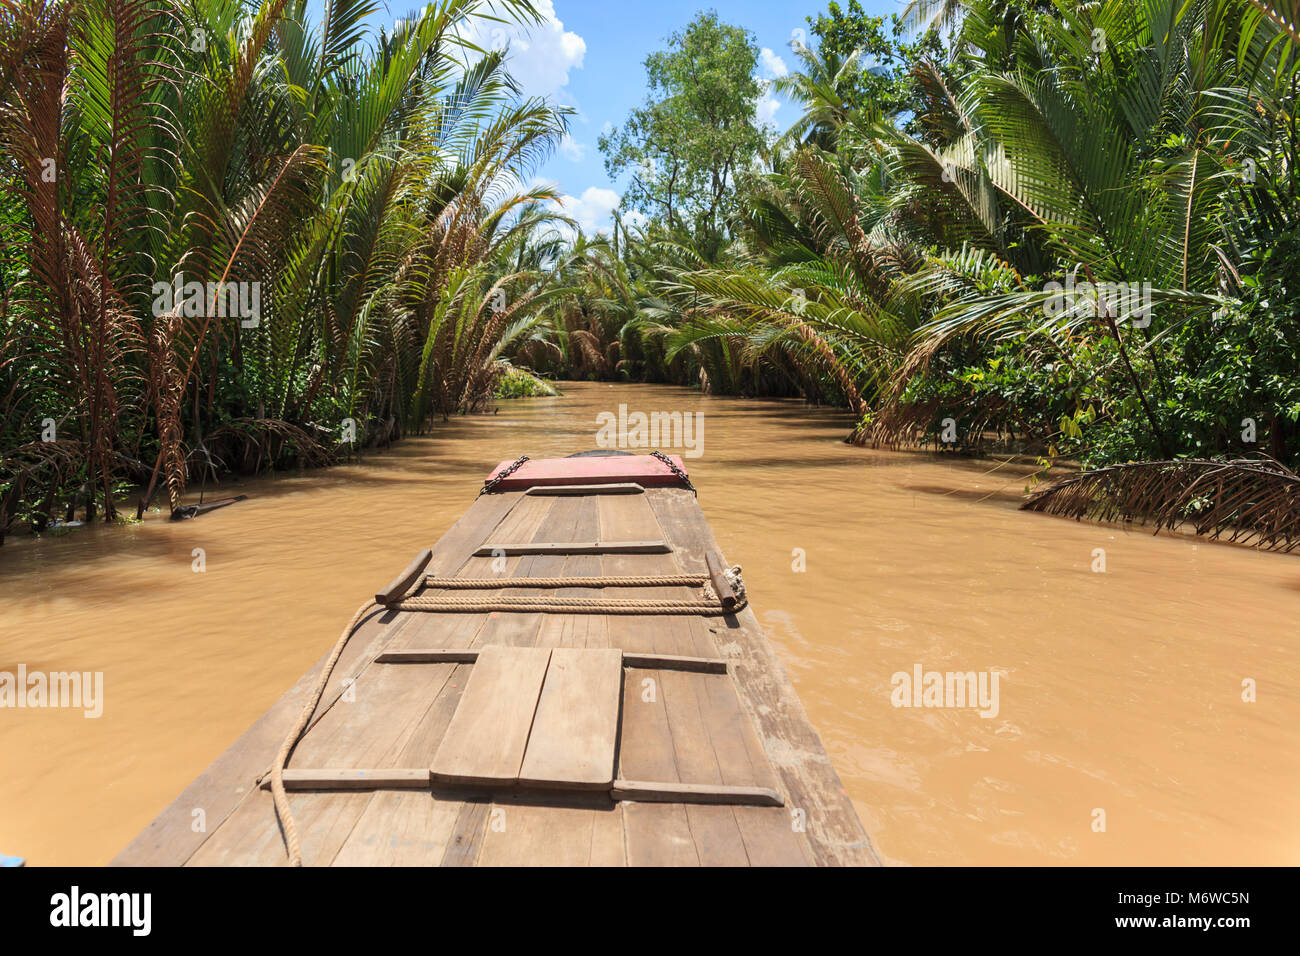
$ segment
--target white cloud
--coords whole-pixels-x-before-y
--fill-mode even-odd
[[[755,119],[759,126],[775,125],[775,115],[782,103],[769,93],[764,93],[757,102],[755,109]]]
[[[566,133],[561,140],[559,147],[561,153],[564,157],[572,162],[580,162],[584,157],[586,150],[586,145],[575,140],[570,134]]]
[[[767,78],[783,77],[789,72],[784,60],[771,49],[765,47],[760,50],[760,71]]]
[[[542,19],[540,24],[530,27],[507,21],[499,23],[479,18],[472,19],[467,38],[484,49],[502,49],[508,44],[510,51],[508,61],[509,69],[527,96],[545,96],[555,98],[568,83],[570,70],[582,67],[586,49],[585,40],[575,32],[565,30],[563,24],[556,16],[552,0],[535,0],[534,5]]]
[[[575,220],[585,234],[591,235],[598,231],[608,230],[611,222],[611,213],[619,206],[620,196],[612,190],[596,187],[588,187],[580,196],[562,195],[556,208],[565,215]]]
[[[755,106],[755,121],[760,126],[776,126],[775,115],[782,103],[770,92],[770,80],[786,76],[789,71],[783,59],[771,49],[765,47],[760,49],[759,66],[760,77],[769,82],[762,83],[763,90]]]

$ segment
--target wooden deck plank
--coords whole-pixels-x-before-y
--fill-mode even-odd
[[[531,540],[534,533],[551,512],[554,502],[550,499],[523,496],[480,543],[489,545],[518,540]]]
[[[743,838],[751,865],[790,867],[815,865],[813,847],[804,834],[795,832],[790,808],[776,808],[738,806],[731,808]]]
[[[525,494],[532,496],[559,496],[570,495],[591,496],[605,494],[644,494],[644,487],[634,482],[615,482],[598,484],[533,486],[526,489]]]
[[[541,554],[546,555],[600,554],[668,554],[672,550],[664,541],[657,539],[632,539],[600,540],[584,539],[578,540],[535,542],[509,542],[485,544],[476,552],[476,556]]]
[[[619,867],[627,865],[626,845],[622,804],[613,802],[608,809],[598,809],[593,811],[593,825],[590,854],[588,865],[599,867]]]
[[[730,678],[661,670],[665,709],[672,737],[675,764],[681,781],[687,784],[721,784],[725,782],[714,750],[712,737],[714,729],[700,708],[700,695],[708,692],[699,685],[709,682],[723,682],[730,687]],[[729,806],[715,809],[687,806],[686,815],[701,863],[705,865],[739,865],[748,861],[743,837]]]
[[[669,782],[679,780],[674,754],[673,742],[662,694],[661,675],[658,671],[624,670],[625,681],[623,715],[619,747],[619,776],[623,778]]]
[[[629,654],[621,653],[623,667],[679,671],[696,673],[727,674],[726,660],[722,658],[703,658],[643,653]],[[376,657],[376,663],[458,663],[471,664],[477,660],[478,650],[471,648],[405,648],[401,649],[387,649]],[[582,643],[567,644],[549,644],[544,646],[584,647]],[[566,588],[561,590],[575,591],[581,588]],[[600,615],[585,615],[599,619]]]
[[[630,652],[654,652],[668,654],[693,655],[696,647],[688,636],[688,618],[645,615],[609,615],[607,619],[610,646]],[[662,536],[663,532],[645,496],[602,496],[598,500],[600,535],[611,538],[629,536]],[[652,575],[681,573],[675,554],[631,555],[607,554],[602,557],[602,573],[609,575]],[[660,588],[604,588],[604,595],[611,598],[660,598],[689,599],[698,596],[698,589],[664,587]]]
[[[560,647],[587,647],[596,648],[609,646],[607,616],[598,614],[542,615],[537,640],[537,646]],[[603,574],[601,555],[572,555],[565,558],[558,574],[565,577],[596,576]],[[555,589],[549,593],[566,597],[599,597],[603,589],[573,587]]]
[[[519,542],[543,545],[581,540],[575,533],[585,503],[589,499],[575,498],[563,498],[552,501],[544,519],[535,529],[535,533],[529,536],[522,535],[515,540]],[[596,538],[593,532],[581,537],[589,540]]]
[[[479,866],[588,866],[591,862],[597,816],[607,817],[613,808],[608,796],[593,797],[586,799],[545,802],[498,800],[493,806],[494,813],[499,813],[498,826],[488,828],[484,835],[482,851],[478,860]]]
[[[305,733],[292,754],[289,767],[302,769],[369,767],[381,768],[402,766],[397,758],[432,701],[448,680],[456,665],[448,663],[409,664],[399,667],[375,664],[362,673],[348,693]]]
[[[276,818],[270,791],[259,789],[237,809],[187,861],[186,866],[288,866],[288,856]],[[367,792],[350,793],[291,793],[288,797],[298,832],[304,865],[311,866],[327,865],[347,839],[358,819],[375,794]]]
[[[553,640],[555,646],[610,648],[608,615],[546,615],[542,626],[547,635],[546,640]],[[608,574],[604,567],[604,557],[600,555],[573,555],[566,558],[562,573],[571,577],[601,575]],[[575,528],[575,535],[600,537],[602,532],[599,505],[601,495],[584,498],[586,505]],[[605,589],[577,588],[561,588],[554,591],[557,596],[574,597],[593,597],[601,595]],[[552,621],[566,621],[559,635],[553,636],[547,625]],[[621,814],[619,822],[621,834]]]
[[[621,652],[615,649],[557,648],[550,651],[550,658],[519,775],[520,786],[561,786],[582,789],[608,789],[613,782],[616,744],[618,735],[623,674]]]
[[[429,707],[406,737],[404,745],[392,762],[399,767],[430,767],[439,745],[462,696],[472,670],[472,664],[458,664],[453,667],[446,680],[433,698]]]
[[[708,727],[704,726],[689,675],[661,670],[629,672],[620,775],[627,778],[668,782],[722,783],[722,778],[713,755]],[[630,653],[637,650],[684,657],[717,658],[710,634],[692,618],[619,617],[611,620],[611,643]],[[742,835],[729,807],[689,807],[667,818],[686,827],[677,831],[695,841],[696,860],[713,865],[740,865],[748,860]],[[646,498],[630,500],[601,499],[602,534],[607,536],[664,533]],[[679,574],[683,569],[676,555],[658,557],[605,556],[604,574]],[[642,829],[659,825],[662,815],[638,810],[625,817],[628,845],[643,849],[654,836]],[[681,588],[607,589],[628,596],[689,597],[699,592]],[[654,704],[633,696],[646,678],[655,681],[659,698]]]
[[[522,646],[533,644],[542,614],[509,614],[498,612],[475,614],[422,614],[428,621],[393,645],[407,647],[419,646],[468,647],[489,643]],[[487,538],[488,542],[519,539],[527,540],[550,533],[548,522],[554,523],[554,499],[525,497]],[[524,577],[533,575],[537,559],[532,556],[471,556],[456,576],[477,578]],[[454,644],[436,643],[440,632],[456,639]],[[512,589],[501,592],[507,594],[526,594],[535,592],[521,589]],[[449,592],[429,589],[422,593],[445,594]],[[416,634],[429,643],[414,643]],[[459,617],[467,620],[459,626],[453,620]],[[463,597],[466,592],[451,592]]]
[[[700,861],[685,808],[679,804],[641,803],[623,803],[628,866],[698,866]]]
[[[713,675],[698,675],[690,684],[702,725],[707,728],[712,752],[719,774],[719,781],[725,784],[779,789],[780,785],[768,759],[762,750],[731,679]]]
[[[692,838],[701,866],[747,866],[750,862],[745,847],[744,840],[731,806],[686,805],[685,811]]]
[[[387,649],[396,649],[433,646],[446,648],[469,647],[474,643],[488,620],[487,613],[445,614],[414,612],[402,612],[408,623],[387,645]]]
[[[440,865],[445,867],[474,866],[479,858],[486,832],[490,824],[491,803],[485,798],[468,799],[462,803],[445,852]]]
[[[440,864],[452,839],[463,804],[461,800],[444,798],[425,790],[418,792],[376,792],[331,862],[335,866],[431,866]]]
[[[733,806],[757,806],[778,807],[783,805],[784,799],[780,792],[763,788],[706,783],[639,781],[619,778],[615,780],[611,793],[615,799],[623,801],[690,804],[704,804]]]
[[[287,768],[283,775],[283,782],[287,791],[319,791],[415,789],[427,789],[432,785],[428,768],[369,768],[324,768],[302,769]],[[272,785],[269,777],[261,781],[261,788],[270,790]]]
[[[716,784],[723,782],[710,739],[710,731],[701,715],[695,691],[695,683],[707,680],[707,676],[660,670],[659,676],[665,714],[673,747],[673,759],[680,781],[687,783]]]
[[[517,780],[551,652],[545,648],[503,648],[497,644],[482,648],[463,694],[432,763],[434,779],[497,786],[513,786]]]

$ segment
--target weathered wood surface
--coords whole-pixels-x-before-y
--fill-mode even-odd
[[[551,654],[549,648],[506,648],[493,644],[480,652],[461,700],[442,740],[432,764],[433,781],[464,782],[509,787],[517,783]]]
[[[476,552],[476,556],[553,555],[653,554],[670,552],[670,547],[661,540],[609,540],[605,541],[588,541],[509,543],[485,545]]]
[[[695,804],[722,804],[732,806],[782,806],[784,802],[780,792],[769,788],[734,786],[720,784],[676,783],[619,780],[614,781],[611,793],[614,799],[649,802]]]
[[[613,781],[621,699],[623,662],[621,651],[611,648],[597,649],[557,647],[550,651],[550,660],[519,776],[520,786],[610,790]]]
[[[548,495],[552,496],[565,495],[620,494],[639,494],[644,493],[644,487],[634,482],[574,485],[532,486],[524,492],[529,495]]]
[[[785,865],[876,863],[875,854],[793,690],[749,610],[723,617],[581,614],[376,612],[352,638],[285,776],[295,788],[290,797],[308,865]],[[414,593],[449,594],[423,584],[423,575],[503,579],[501,594],[695,599],[693,588],[510,588],[510,578],[704,573],[717,546],[693,496],[676,488],[647,488],[642,495],[592,490],[585,494],[532,495],[517,491],[482,496],[436,546]],[[116,858],[118,865],[285,865],[284,847],[268,793],[257,786],[319,671],[305,676]],[[664,541],[665,551],[568,553],[555,544]],[[499,671],[531,658],[540,662],[506,681]],[[204,810],[207,829],[195,833],[192,810]],[[501,545],[521,545],[532,553],[500,554]],[[478,682],[497,689],[476,702]],[[428,768],[433,783],[420,785],[421,768]],[[434,779],[439,772],[456,777],[455,785]]]
[[[707,673],[726,673],[727,663],[725,658],[708,658],[661,654],[638,653],[634,654],[620,654],[622,666],[642,668],[657,668]],[[441,662],[472,663],[477,660],[479,651],[470,649],[425,648],[385,650],[374,659],[379,663],[432,663]]]
[[[400,600],[414,585],[421,576],[432,558],[432,549],[424,549],[414,558],[409,566],[395,579],[386,587],[375,594],[375,602],[385,606]]]
[[[431,789],[431,772],[427,769],[412,768],[402,769],[368,769],[364,768],[307,770],[290,768],[284,771],[283,780],[286,790],[293,791],[318,790],[332,791],[345,790],[402,789]],[[266,778],[261,785],[265,790],[270,788],[270,779]]]

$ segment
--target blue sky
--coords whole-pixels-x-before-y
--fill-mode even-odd
[[[724,21],[751,30],[762,53],[758,75],[765,79],[796,65],[788,44],[797,29],[807,34],[806,17],[825,11],[825,0],[715,0],[533,0],[546,22],[529,30],[486,23],[483,31],[499,31],[479,39],[489,46],[500,47],[504,28],[511,51],[511,69],[529,95],[545,95],[577,111],[571,122],[571,133],[556,154],[536,172],[539,179],[557,184],[565,197],[564,210],[590,232],[608,225],[623,184],[609,180],[596,142],[603,128],[621,125],[630,110],[645,100],[644,57],[664,46],[665,37],[689,23],[700,9],[715,9]],[[758,109],[760,117],[784,131],[796,117],[796,106],[765,95]],[[895,0],[862,0],[862,7],[873,16],[899,12],[903,5]],[[389,21],[421,5],[389,1]]]

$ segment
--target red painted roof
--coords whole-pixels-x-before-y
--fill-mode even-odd
[[[515,489],[543,485],[596,484],[615,482],[633,482],[646,486],[680,485],[680,481],[664,463],[649,455],[628,455],[630,456],[530,459],[496,487],[502,490]],[[512,459],[498,465],[485,481],[489,480],[512,464]],[[674,464],[686,472],[682,457],[675,455],[668,455]]]

